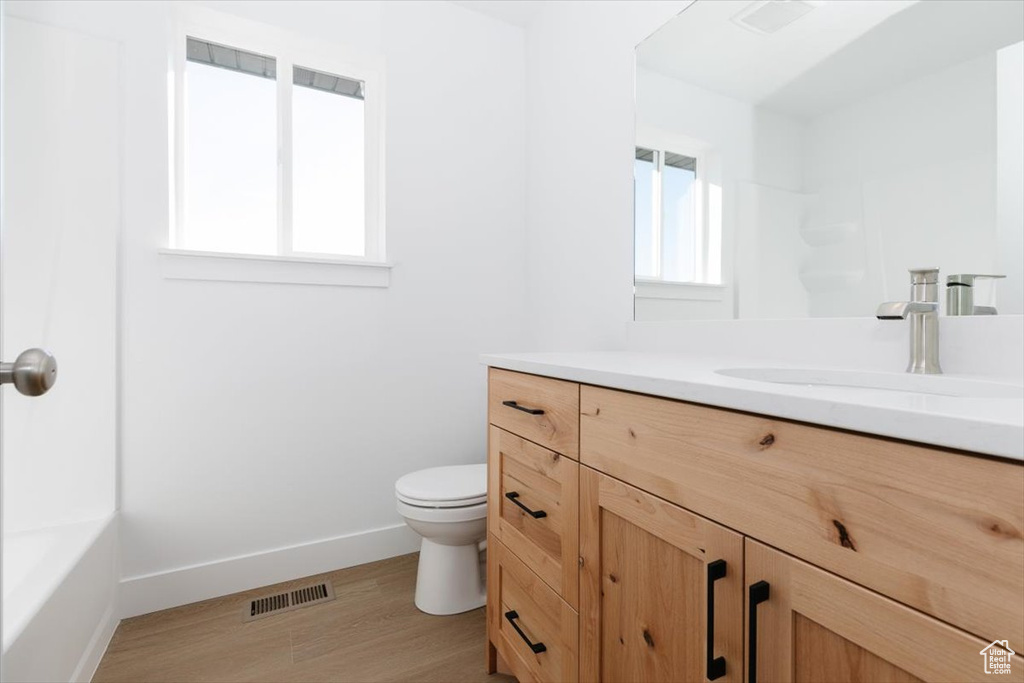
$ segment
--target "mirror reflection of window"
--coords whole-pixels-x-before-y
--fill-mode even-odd
[[[656,278],[659,270],[660,257],[657,251],[657,241],[655,223],[656,207],[654,190],[656,185],[656,171],[659,156],[657,151],[637,147],[634,168],[635,201],[634,205],[635,239],[635,272],[638,277]]]
[[[662,279],[674,282],[696,282],[700,280],[697,268],[697,253],[702,251],[697,219],[696,184],[697,174],[696,170],[697,158],[666,151],[662,173],[662,201],[663,229],[662,262],[663,266]]]
[[[707,271],[704,261],[704,238],[698,198],[697,158],[667,150],[654,150],[637,146],[634,165],[635,205],[635,273],[638,278],[669,282],[700,282]]]

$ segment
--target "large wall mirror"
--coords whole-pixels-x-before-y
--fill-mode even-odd
[[[951,275],[1003,275],[1002,279],[978,278],[974,284],[975,313],[1024,314],[1024,2],[992,0],[773,0],[754,2],[698,0],[641,44],[636,54],[635,247],[635,318],[639,320],[872,316],[880,302],[907,298],[910,268],[939,267],[942,289]]]

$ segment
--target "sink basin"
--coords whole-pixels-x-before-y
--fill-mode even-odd
[[[1011,399],[1024,399],[1024,386],[938,375],[918,375],[903,373],[895,373],[793,368],[731,368],[715,370],[717,374],[742,379],[775,384],[898,392],[911,394],[966,398]]]

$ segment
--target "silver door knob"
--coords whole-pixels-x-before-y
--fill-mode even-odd
[[[43,349],[31,348],[21,353],[13,363],[0,363],[0,384],[12,383],[21,394],[28,396],[39,396],[46,393],[55,383],[57,376],[57,362],[53,355]]]

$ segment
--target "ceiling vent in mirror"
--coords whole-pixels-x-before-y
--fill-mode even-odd
[[[759,0],[732,17],[732,21],[745,28],[754,32],[765,35],[774,33],[809,13],[819,5],[821,1],[795,0]]]

